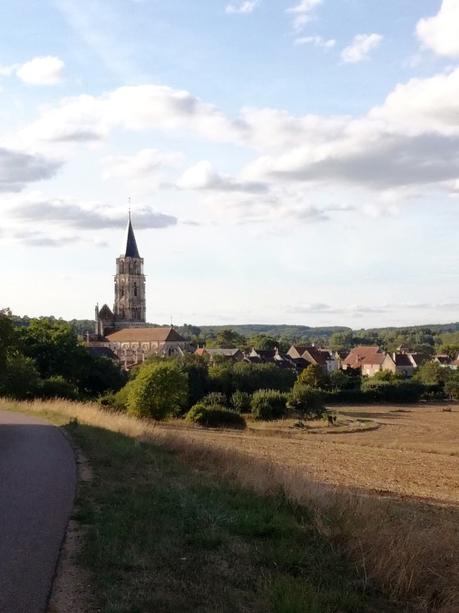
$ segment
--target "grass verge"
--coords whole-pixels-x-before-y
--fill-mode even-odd
[[[88,526],[87,541],[83,554],[83,563],[92,571],[102,610],[108,613],[160,611],[164,612],[195,611],[271,611],[280,613],[384,611],[387,604],[363,589],[363,583],[345,560],[316,529],[311,514],[305,509],[293,508],[281,494],[271,497],[261,495],[217,477],[213,468],[191,468],[173,453],[157,446],[136,441],[121,434],[85,425],[69,426],[74,439],[92,461],[94,480],[83,485],[80,492],[78,520]]]
[[[39,413],[63,423],[76,416],[81,422],[72,433],[93,464],[95,480],[81,487],[79,519],[90,527],[83,562],[93,571],[104,612],[177,611],[272,611],[289,613],[315,611],[441,611],[447,613],[459,610],[459,569],[457,510],[425,508],[415,503],[354,496],[312,483],[304,474],[194,440],[191,432],[179,435],[122,415],[108,415],[94,406],[62,402],[21,404],[0,402],[0,407]],[[387,600],[375,597],[375,588],[386,594]]]

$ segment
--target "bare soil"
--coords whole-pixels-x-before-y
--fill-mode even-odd
[[[415,497],[442,503],[459,504],[459,407],[442,405],[406,406],[392,405],[374,406],[342,406],[338,410],[341,421],[351,419],[360,424],[362,420],[366,428],[355,432],[350,422],[347,428],[321,428],[320,424],[312,424],[311,429],[299,430],[292,429],[292,421],[276,422],[259,429],[249,428],[246,432],[208,431],[195,428],[191,433],[187,428],[187,437],[206,440],[217,446],[242,450],[257,457],[263,457],[274,463],[302,469],[316,480],[334,485],[355,488],[391,495]],[[167,429],[181,430],[180,426],[169,425]]]

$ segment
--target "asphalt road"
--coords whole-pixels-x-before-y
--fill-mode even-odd
[[[73,505],[76,483],[76,470],[73,450],[58,428],[36,418],[16,413],[0,411],[0,613],[43,613],[46,609],[62,541]]]

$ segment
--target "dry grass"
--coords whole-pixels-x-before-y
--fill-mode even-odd
[[[396,409],[353,409],[348,411],[372,413],[369,418],[382,422],[383,427],[376,431],[358,434],[313,436],[294,434],[291,439],[266,437],[261,434],[217,433],[190,428],[164,427],[120,415],[109,414],[90,404],[85,405],[61,401],[52,402],[13,403],[0,400],[0,408],[16,408],[42,414],[57,414],[173,449],[196,467],[212,467],[222,477],[228,477],[261,493],[281,493],[294,505],[305,505],[314,510],[317,526],[333,545],[346,553],[369,584],[377,586],[395,601],[410,602],[416,611],[438,611],[452,613],[459,610],[459,510],[455,505],[426,504],[411,498],[384,499],[362,493],[382,489],[394,492],[439,499],[457,503],[458,456],[451,455],[450,445],[459,417],[459,413],[442,413],[437,409],[422,409],[420,421],[416,422],[417,408],[408,413],[390,413]],[[347,489],[330,486],[337,481],[336,485],[353,486],[362,490],[358,495]],[[400,481],[418,475],[415,486]],[[393,481],[388,469],[394,470],[398,464],[397,480]],[[433,497],[435,477],[441,494]],[[320,470],[309,470],[316,462],[324,464]],[[392,489],[380,486],[381,483],[395,485]],[[414,433],[411,437],[403,428],[408,428]]]

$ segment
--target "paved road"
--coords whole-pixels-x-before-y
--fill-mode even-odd
[[[60,548],[73,503],[76,484],[76,468],[72,449],[58,428],[36,418],[14,413],[0,411],[0,613],[41,613],[45,611]]]

